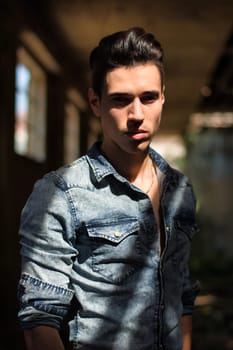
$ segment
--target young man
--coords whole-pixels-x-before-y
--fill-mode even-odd
[[[191,239],[196,230],[195,217],[195,202],[191,186],[187,178],[169,166],[163,158],[150,148],[150,144],[159,127],[164,100],[164,86],[163,53],[160,45],[152,35],[139,28],[133,28],[126,31],[115,33],[103,39],[91,54],[92,86],[89,90],[89,101],[94,114],[102,120],[103,141],[94,145],[86,155],[73,163],[47,175],[37,183],[23,211],[20,232],[21,239],[22,271],[19,287],[21,306],[19,318],[25,333],[27,349],[64,350],[59,334],[62,320],[68,313],[72,299],[76,298],[75,318],[70,321],[70,339],[74,345],[74,349],[98,350],[191,350],[191,317],[197,286],[191,286],[189,282],[188,262]]]

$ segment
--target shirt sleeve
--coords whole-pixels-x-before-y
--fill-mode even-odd
[[[183,315],[188,315],[193,313],[194,308],[195,300],[200,290],[200,282],[198,281],[194,282],[196,283],[191,284],[190,279],[190,273],[188,263],[184,271],[183,286],[182,302],[183,306]],[[188,178],[187,182],[189,186],[190,194],[190,209],[190,216],[193,217],[193,223],[192,236],[191,240],[196,233],[200,231],[196,223],[196,198],[195,193],[194,193],[192,184]]]
[[[73,297],[74,293],[71,286],[70,279],[74,259],[76,258],[77,252],[73,244],[75,230],[71,210],[71,204],[65,190],[56,184],[52,175],[48,175],[37,182],[21,214],[21,221],[19,233],[20,237],[22,266],[18,292],[20,304],[19,317],[21,328],[31,328],[40,325],[47,325],[59,328],[64,317],[68,312],[70,303]]]
[[[189,276],[189,272],[188,267],[185,273],[182,299],[183,307],[183,316],[186,315],[190,315],[193,313],[195,300],[200,290],[200,282],[198,281],[192,284],[190,284]]]

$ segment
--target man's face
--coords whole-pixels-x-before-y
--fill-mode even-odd
[[[97,97],[91,88],[89,92],[89,98],[91,106],[95,114],[101,118],[103,134],[103,140],[102,149],[108,156],[125,153],[128,154],[134,154],[147,151],[153,137],[159,127],[164,99],[163,89],[161,86],[161,78],[158,68],[152,63],[147,63],[129,67],[119,67],[107,73],[101,98]]]

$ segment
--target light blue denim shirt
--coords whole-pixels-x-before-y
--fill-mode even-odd
[[[164,159],[150,148],[150,155],[158,170],[162,180],[161,205],[161,223],[165,233],[165,247],[161,256],[160,247],[159,232],[150,199],[145,193],[130,183],[118,173],[100,152],[96,143],[87,154],[70,165],[48,174],[36,183],[21,216],[20,237],[22,261],[22,273],[19,285],[20,308],[19,315],[21,328],[29,328],[41,325],[48,325],[59,329],[63,319],[67,314],[73,298],[77,300],[77,308],[74,319],[70,320],[70,337],[75,349],[128,350],[182,350],[179,322],[182,315],[192,313],[194,301],[199,287],[195,284],[191,286],[189,280],[188,262],[191,240],[196,230],[195,215],[195,201],[191,185],[186,177],[169,166]]]

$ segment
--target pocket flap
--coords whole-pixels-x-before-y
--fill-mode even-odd
[[[198,230],[199,230],[197,224],[192,222],[193,223],[191,223],[184,221],[176,220],[175,223],[175,227],[179,229],[179,230],[183,232],[191,239]]]
[[[110,241],[115,243],[119,243],[128,236],[133,233],[139,231],[139,224],[137,218],[116,218],[106,219],[107,218],[100,220],[87,223],[86,226],[88,233],[89,237],[95,238],[106,239]]]

